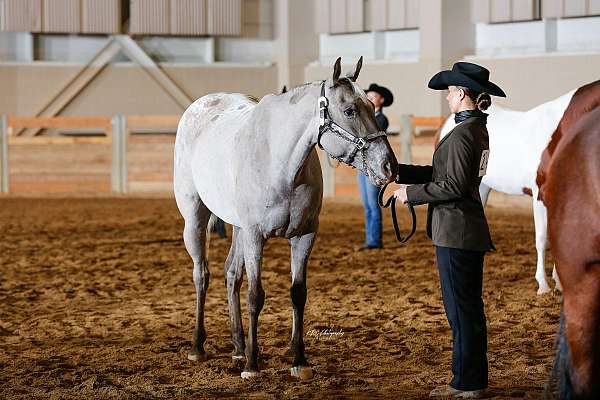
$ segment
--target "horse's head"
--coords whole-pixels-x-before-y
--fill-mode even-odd
[[[341,77],[341,61],[339,57],[334,65],[332,77],[323,82],[319,102],[321,117],[318,144],[330,155],[366,173],[372,182],[379,186],[392,181],[396,170],[397,162],[384,132],[380,132],[375,118],[374,107],[356,81],[362,65],[362,56],[353,70],[348,73],[345,77]]]

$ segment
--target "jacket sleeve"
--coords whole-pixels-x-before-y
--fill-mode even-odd
[[[415,184],[431,182],[433,174],[433,170],[432,166],[425,166],[402,164],[398,164],[397,175],[395,179],[396,183],[405,184]]]
[[[446,202],[458,199],[469,195],[472,188],[472,171],[474,152],[471,141],[467,135],[455,135],[454,139],[448,144],[450,147],[448,151],[447,169],[445,179],[422,184],[411,185],[407,189],[407,193],[408,201],[413,204],[438,203]]]

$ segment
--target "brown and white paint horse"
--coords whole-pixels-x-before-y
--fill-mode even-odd
[[[577,89],[549,143],[543,154],[537,177],[541,199],[548,209],[548,229],[550,246],[563,289],[563,304],[555,364],[547,394],[562,399],[600,399],[600,80]]]

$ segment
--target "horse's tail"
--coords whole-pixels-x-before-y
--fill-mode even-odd
[[[217,216],[211,213],[208,224],[207,223],[206,233],[205,250],[206,260],[209,260],[209,254],[210,244],[211,232],[217,221]]]

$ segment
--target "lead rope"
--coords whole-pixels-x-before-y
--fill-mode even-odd
[[[392,219],[395,235],[399,243],[403,244],[407,242],[414,234],[416,230],[416,216],[414,208],[411,203],[407,203],[408,208],[411,216],[412,221],[412,225],[411,229],[409,233],[406,237],[402,237],[399,230],[396,212],[396,199],[394,195],[389,197],[385,204],[383,202],[383,196],[388,184],[386,184],[379,190],[378,201],[379,205],[383,208],[391,207],[391,213]]]

